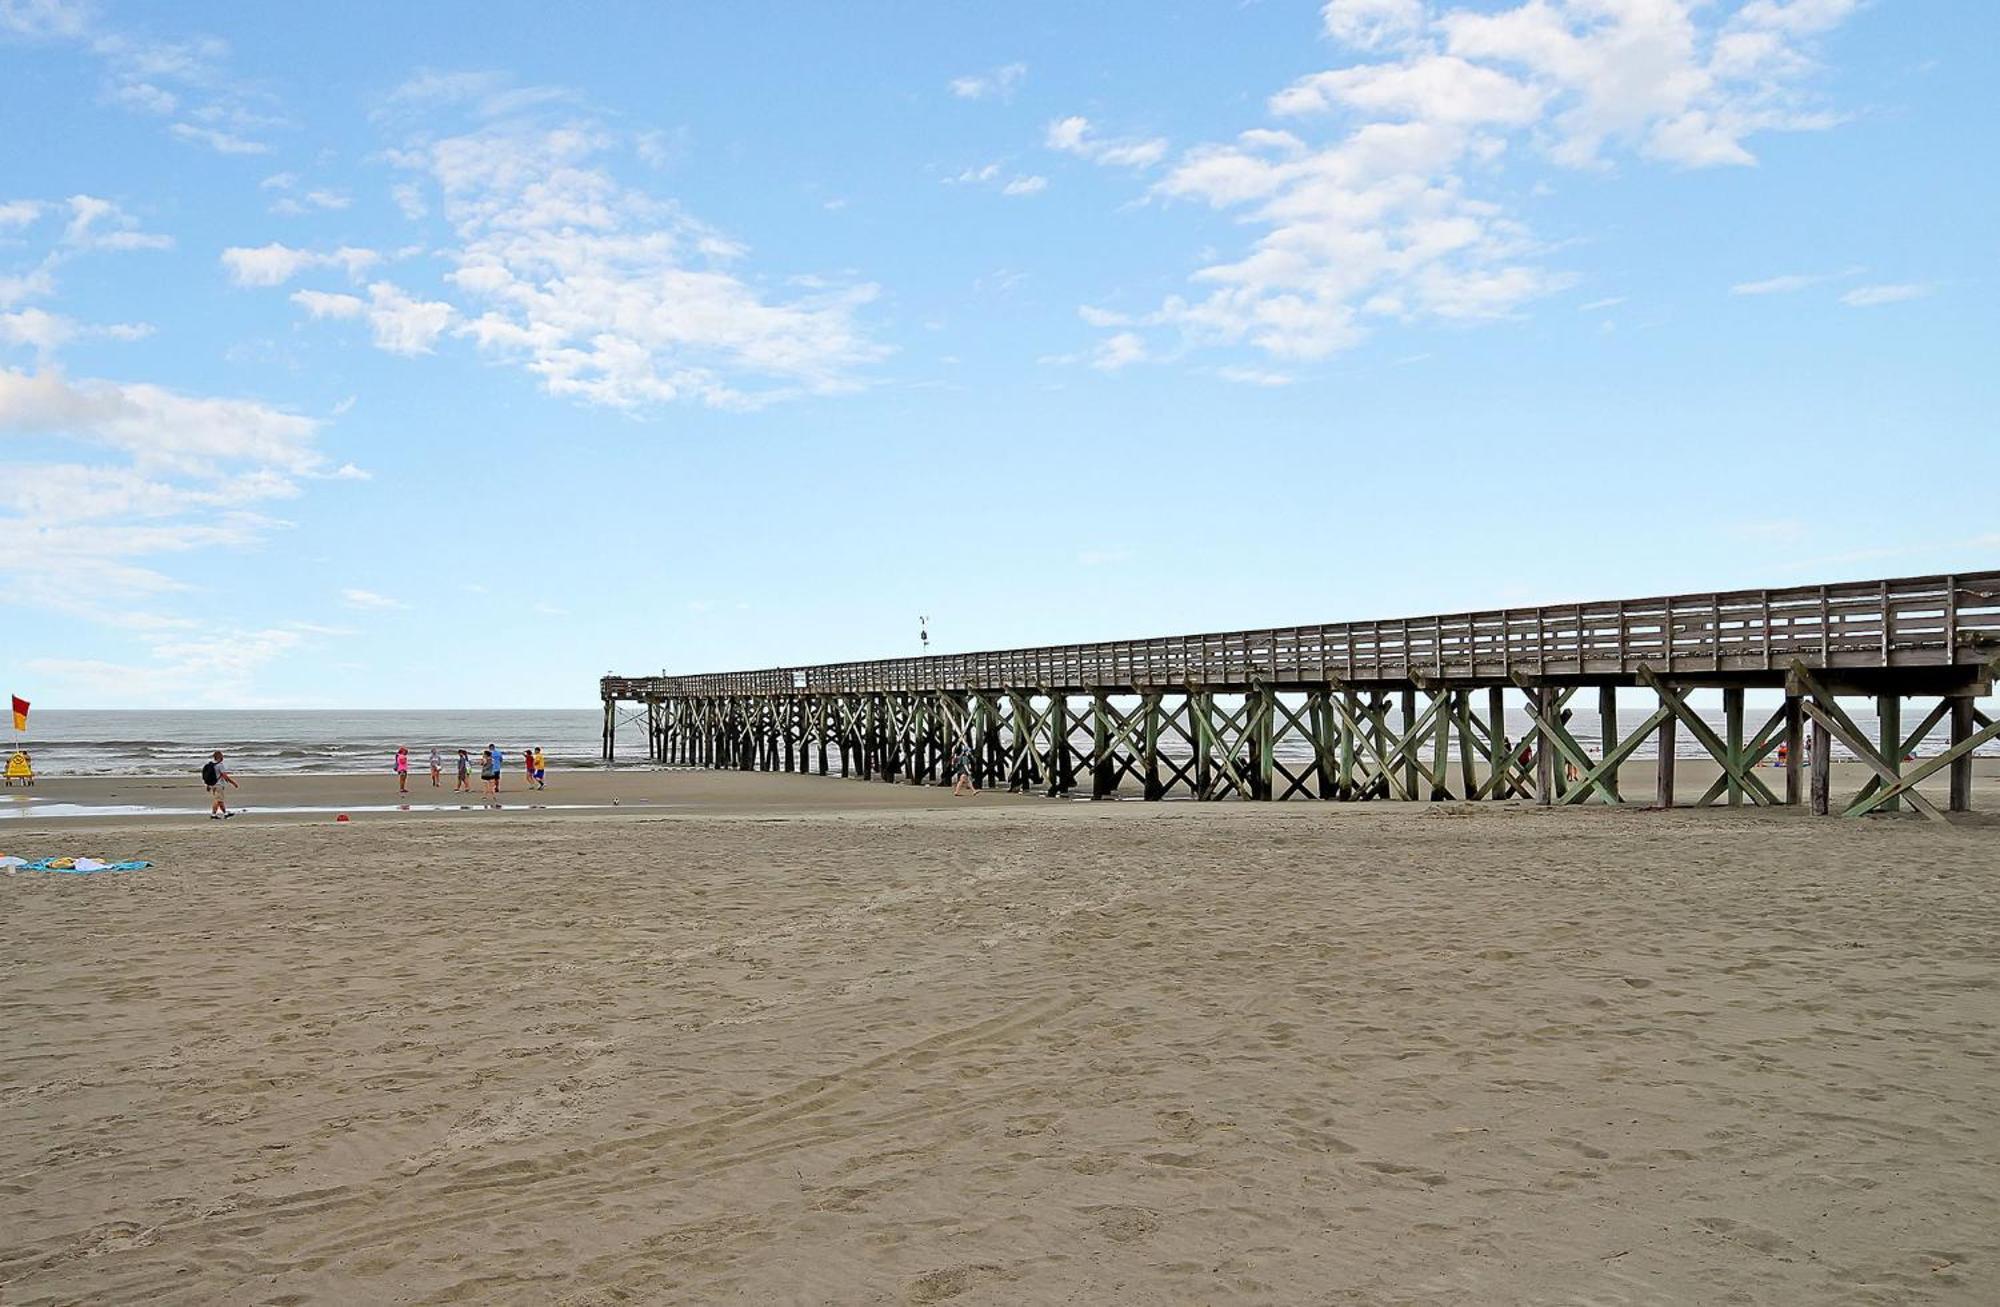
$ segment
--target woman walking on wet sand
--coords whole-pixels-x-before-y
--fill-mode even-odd
[[[442,760],[439,749],[435,746],[430,750],[429,759],[430,780],[433,788],[441,788]]]
[[[394,767],[398,780],[400,794],[407,794],[407,782],[409,763],[407,746],[399,746],[395,756]]]
[[[470,792],[470,760],[468,751],[460,747],[457,751],[456,780],[454,792]]]

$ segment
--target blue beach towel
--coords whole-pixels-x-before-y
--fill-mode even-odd
[[[95,874],[103,872],[123,872],[147,869],[152,865],[149,861],[138,860],[107,863],[88,858],[53,858],[29,862],[10,858],[0,859],[0,869],[12,871],[45,872],[59,874]]]

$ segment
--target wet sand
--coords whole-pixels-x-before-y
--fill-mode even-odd
[[[629,773],[598,779],[621,810],[494,814],[40,822],[0,825],[6,851],[149,856],[156,868],[124,876],[0,878],[0,1302],[730,1302],[1978,1303],[1999,1292],[2000,821],[1814,820],[1799,812],[1540,809],[1512,805],[1091,805],[796,778]],[[286,793],[341,800],[340,780]]]
[[[795,775],[629,767],[552,772],[546,790],[531,790],[516,771],[506,776],[498,800],[484,794],[475,776],[471,793],[455,793],[450,772],[439,787],[431,787],[427,772],[411,777],[408,794],[399,793],[394,776],[386,772],[362,775],[239,774],[240,787],[228,791],[229,804],[254,821],[318,819],[346,810],[371,817],[393,815],[404,805],[417,815],[574,814],[615,807],[654,808],[721,813],[774,810],[816,812],[863,808],[958,807],[968,803],[1043,802],[1041,797],[984,792],[975,800],[953,800],[946,788]],[[0,836],[10,829],[10,821],[82,807],[91,815],[204,814],[209,802],[193,768],[185,776],[41,778],[33,789],[0,790]],[[1713,762],[1682,758],[1677,764],[1677,799],[1691,806],[1721,774]],[[2000,812],[2000,757],[1975,758],[1975,808]],[[1639,761],[1620,768],[1620,789],[1635,805],[1652,802],[1657,777],[1651,761]],[[1872,774],[1856,762],[1836,762],[1832,769],[1835,798],[1851,797]],[[1920,790],[1942,807],[1947,800],[1948,776],[1942,771],[1921,782]],[[1756,774],[1781,797],[1785,780],[1781,770],[1765,766]],[[1128,782],[1121,799],[1139,801],[1134,782]],[[1455,762],[1446,768],[1451,784],[1459,784]]]

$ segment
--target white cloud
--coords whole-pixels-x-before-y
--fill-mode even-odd
[[[270,287],[282,285],[303,271],[318,267],[342,267],[350,277],[357,277],[381,258],[374,250],[343,246],[331,252],[315,252],[274,243],[260,247],[228,247],[221,253],[221,261],[237,286]]]
[[[64,317],[33,307],[12,313],[0,314],[0,343],[32,348],[43,354],[52,354],[76,335],[76,324]]]
[[[1144,339],[1134,332],[1120,332],[1102,340],[1090,365],[1100,370],[1114,371],[1134,363],[1144,361],[1148,356]]]
[[[272,99],[265,91],[235,84],[227,73],[228,44],[214,37],[199,36],[170,40],[108,26],[99,5],[82,0],[0,0],[0,30],[30,41],[73,44],[98,64],[103,74],[100,101],[155,118],[179,118],[167,126],[174,136],[227,153],[262,153],[269,147],[242,135],[242,131],[281,125],[265,108]]]
[[[1831,279],[1834,274],[1787,274],[1759,280],[1734,284],[1730,288],[1730,294],[1740,296],[1754,296],[1790,293],[1823,283]]]
[[[117,323],[97,325],[79,324],[66,317],[29,307],[14,313],[0,313],[0,344],[31,348],[44,357],[52,355],[72,340],[80,338],[98,338],[127,342],[139,340],[151,334],[151,324],[135,323]]]
[[[1089,120],[1081,116],[1070,116],[1052,121],[1045,128],[1044,143],[1048,149],[1075,155],[1104,165],[1138,169],[1148,167],[1160,161],[1169,149],[1165,138],[1101,138]]]
[[[316,419],[281,411],[256,401],[188,396],[149,383],[72,382],[55,370],[29,373],[0,368],[0,433],[48,433],[119,450],[142,470],[170,471],[209,478],[221,476],[232,466],[246,463],[291,475],[314,475],[324,470],[324,461],[314,445],[321,425]]]
[[[715,406],[742,406],[802,392],[831,393],[854,388],[854,371],[886,352],[862,336],[854,315],[877,294],[875,286],[808,283],[803,293],[781,299],[732,270],[748,250],[665,200],[623,185],[602,161],[618,139],[588,121],[547,127],[508,104],[505,89],[484,76],[461,82],[439,73],[422,92],[431,102],[465,103],[489,121],[466,134],[414,140],[391,157],[433,187],[456,241],[438,252],[451,262],[448,299],[394,298],[403,291],[371,289],[370,314],[384,347],[421,350],[447,328],[494,357],[522,363],[552,394],[626,409],[690,398]]]
[[[406,609],[410,606],[404,602],[366,589],[356,588],[346,588],[341,591],[342,600],[348,607],[368,611],[388,611]]]
[[[390,94],[377,118],[387,120],[402,114],[429,116],[446,109],[456,109],[487,120],[519,115],[542,107],[574,103],[579,97],[567,89],[550,86],[517,86],[504,74],[493,71],[442,71],[425,69],[410,77]]]
[[[1730,8],[1697,0],[1511,0],[1492,7],[1396,0],[1332,0],[1320,10],[1326,34],[1346,47],[1339,65],[1295,80],[1270,98],[1268,109],[1287,128],[1260,127],[1184,151],[1149,190],[1150,198],[1194,201],[1234,216],[1255,234],[1240,255],[1209,257],[1192,275],[1192,289],[1117,323],[1122,334],[1172,332],[1186,345],[1252,348],[1282,361],[1314,359],[1355,345],[1380,322],[1474,323],[1506,319],[1573,279],[1545,264],[1549,251],[1511,211],[1498,180],[1520,161],[1598,169],[1618,149],[1688,168],[1751,163],[1750,143],[1761,132],[1825,128],[1836,120],[1813,103],[1807,89],[1816,70],[1810,38],[1838,23],[1853,6],[1838,0],[1763,0]],[[1098,137],[1088,118],[1066,117],[1047,125],[1046,146],[1105,163],[1129,158]]]
[[[977,100],[992,97],[1010,99],[1015,90],[1025,78],[1028,70],[1026,64],[1017,62],[1005,65],[986,73],[963,76],[952,80],[949,87],[957,98]]]
[[[1816,0],[1803,7],[1751,3],[1726,16],[1694,0],[1533,0],[1492,14],[1454,8],[1433,24],[1449,54],[1518,69],[1547,94],[1556,110],[1549,119],[1551,157],[1568,165],[1596,165],[1608,145],[1621,142],[1657,158],[1693,167],[1754,163],[1745,138],[1767,130],[1819,130],[1836,120],[1804,103],[1796,85],[1814,66],[1801,40],[1840,22],[1853,4]]]
[[[343,210],[351,206],[351,197],[344,192],[326,188],[308,188],[302,191],[298,189],[300,179],[296,173],[283,172],[264,178],[259,188],[284,192],[271,206],[271,212],[287,216],[299,216],[318,211],[334,211]]]
[[[53,293],[55,283],[48,267],[43,266],[21,275],[0,276],[0,309],[32,299],[45,297]]]
[[[1594,312],[1608,309],[1626,303],[1626,297],[1607,297],[1594,300],[1578,306],[1580,312]]]
[[[429,211],[423,197],[421,188],[413,183],[399,183],[391,188],[392,198],[404,217],[413,221],[426,217]]]
[[[356,318],[362,315],[366,308],[365,302],[356,296],[340,293],[332,293],[309,290],[295,291],[290,297],[291,301],[305,309],[311,318],[317,320],[325,318],[340,319]]]
[[[1217,368],[1217,375],[1224,379],[1237,383],[1269,388],[1283,387],[1294,383],[1296,378],[1289,374],[1269,370],[1232,366]]]
[[[1840,302],[1850,307],[1865,308],[1909,301],[1925,297],[1932,293],[1935,289],[1932,285],[1916,283],[1870,285],[1858,287],[1842,296]]]
[[[62,244],[74,250],[107,250],[118,251],[167,249],[173,246],[172,237],[140,231],[138,221],[112,201],[79,193],[66,201],[71,217],[62,234]]]
[[[37,200],[14,200],[0,203],[0,230],[30,231],[44,214],[67,211],[68,219],[58,233],[44,235],[49,242],[36,262],[27,270],[0,275],[0,310],[53,295],[57,286],[55,273],[65,262],[91,253],[165,249],[173,245],[171,237],[139,230],[139,222],[111,200],[79,193],[58,205]],[[35,318],[16,321],[11,332],[18,343],[31,332],[46,340],[50,323]],[[115,337],[138,328],[91,328],[96,333]]]
[[[312,319],[367,319],[377,348],[408,356],[430,353],[438,337],[455,322],[456,312],[448,302],[417,300],[387,281],[370,284],[368,301],[349,294],[302,290],[293,293],[289,298],[305,310]]]
[[[157,560],[203,550],[249,548],[286,524],[259,511],[262,505],[299,496],[302,479],[339,476],[316,447],[320,423],[249,400],[184,395],[147,384],[93,380],[73,381],[52,370],[31,373],[0,369],[0,438],[33,437],[37,444],[76,450],[67,461],[14,464],[0,484],[0,536],[8,541],[0,566],[10,599],[130,630],[162,631],[181,625],[180,619],[134,610],[133,603],[189,588],[155,566]]]
[[[268,153],[270,147],[266,144],[214,128],[197,125],[183,121],[170,124],[169,131],[180,139],[204,145],[219,153],[233,155],[251,155]]]
[[[1321,11],[1325,32],[1335,40],[1362,51],[1377,51],[1405,44],[1418,36],[1424,24],[1423,0],[1328,0]]]
[[[342,629],[303,621],[259,628],[235,627],[189,634],[192,624],[153,615],[125,613],[101,615],[106,624],[137,633],[149,661],[122,662],[98,658],[40,657],[26,660],[24,666],[46,681],[61,687],[66,700],[95,700],[123,705],[184,707],[191,703],[239,708],[254,700],[254,676],[262,669],[321,640],[350,634]]]
[[[388,281],[370,284],[368,315],[377,347],[392,353],[413,355],[429,353],[438,337],[453,323],[456,313],[450,303],[415,299]]]
[[[1008,196],[1021,196],[1037,194],[1049,185],[1045,177],[1030,175],[1008,176],[1002,164],[996,161],[975,167],[969,167],[952,176],[944,178],[946,185],[965,185],[998,186],[1002,194]]]
[[[1523,126],[1538,119],[1548,93],[1496,70],[1449,55],[1419,56],[1401,64],[1367,64],[1316,74],[1300,80],[1271,98],[1270,111],[1281,116],[1317,113],[1343,108],[1374,118],[1404,121],[1422,120],[1441,124]]]

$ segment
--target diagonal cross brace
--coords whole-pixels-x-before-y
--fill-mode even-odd
[[[1779,806],[1776,796],[1753,771],[1743,766],[1741,759],[1732,758],[1727,746],[1704,721],[1687,706],[1681,694],[1661,681],[1648,665],[1642,664],[1636,671],[1641,682],[1653,690],[1712,756],[1759,803],[1765,806]]]
[[[1838,705],[1834,698],[1802,662],[1794,660],[1789,670],[1790,676],[1812,696],[1801,701],[1806,714],[1826,729],[1879,777],[1892,791],[1900,789],[1900,779],[1895,771],[1867,741],[1864,734]],[[1912,806],[1932,820],[1945,824],[1949,819],[1929,799],[1915,790],[1904,792]],[[1851,806],[1842,815],[1858,815]],[[1880,797],[1886,799],[1889,792],[1883,792]]]

